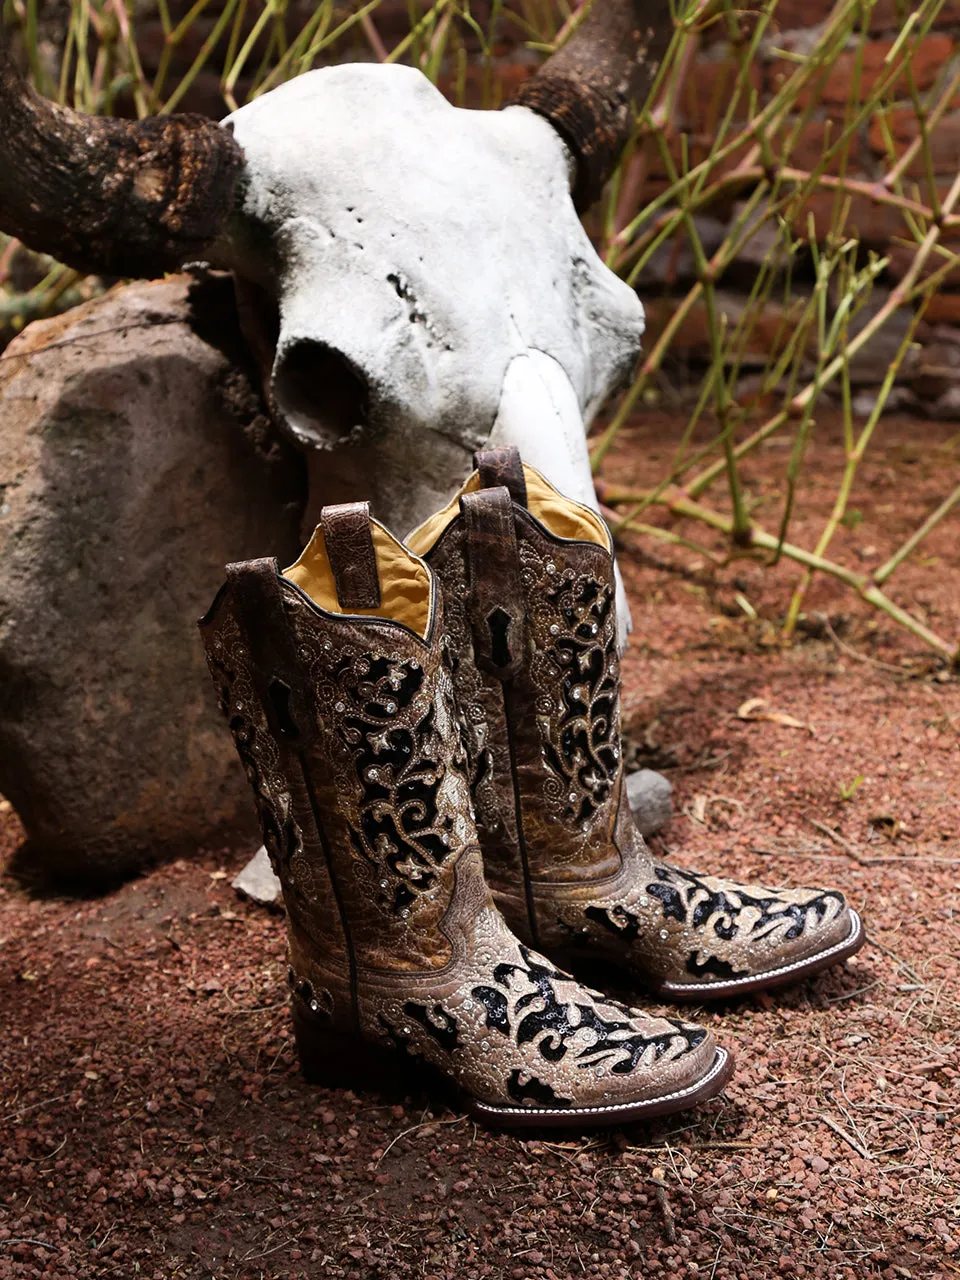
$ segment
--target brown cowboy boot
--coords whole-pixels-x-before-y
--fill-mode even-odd
[[[426,559],[441,582],[454,660],[454,680],[465,728],[476,814],[487,877],[495,899],[516,934],[549,955],[584,955],[617,962],[662,998],[699,1001],[772,988],[832,965],[857,951],[865,939],[859,918],[838,891],[817,889],[775,890],[684,871],[653,857],[632,822],[623,787],[619,713],[620,671],[615,613],[612,538],[598,514],[560,495],[538,472],[521,464],[515,449],[479,453],[476,470],[449,505],[408,536],[407,544]]]
[[[297,563],[281,574],[272,559],[235,564],[200,629],[221,702],[255,793],[265,843],[283,887],[289,930],[290,977],[298,1052],[307,1078],[353,1085],[390,1076],[409,1054],[456,1084],[470,1113],[501,1126],[609,1124],[680,1110],[718,1092],[732,1073],[732,1058],[702,1029],[686,1022],[651,1017],[587,990],[515,939],[491,899],[483,874],[451,681],[439,592],[429,569],[368,516],[366,503],[327,508],[310,543]]]

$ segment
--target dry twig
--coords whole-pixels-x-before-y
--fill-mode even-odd
[[[825,1124],[855,1151],[860,1156],[865,1159],[872,1160],[873,1158],[869,1152],[854,1138],[835,1121],[827,1115],[821,1114],[819,1119]]]
[[[675,1217],[667,1195],[668,1187],[662,1176],[662,1170],[655,1169],[651,1180],[655,1190],[656,1199],[663,1219],[665,1236],[668,1242],[672,1244],[676,1242]]]
[[[826,836],[837,845],[845,850],[848,855],[861,865],[867,866],[872,865],[874,859],[866,858],[838,832],[818,820],[808,817],[807,820],[809,824]]]

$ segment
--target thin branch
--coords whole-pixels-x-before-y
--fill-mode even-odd
[[[874,1159],[869,1151],[863,1146],[834,1120],[826,1114],[821,1114],[819,1119],[826,1125],[859,1155],[864,1159],[869,1160]]]
[[[758,526],[752,525],[749,531],[749,547],[773,552],[842,581],[866,601],[891,617],[912,634],[939,653],[953,665],[960,663],[960,652],[880,591],[869,578],[835,562],[826,559],[788,542],[782,542]],[[685,492],[675,488],[669,490],[658,499],[656,505],[662,506],[677,516],[695,519],[730,537],[734,531],[732,518],[692,500]],[[622,502],[636,502],[648,496],[632,490],[621,490],[609,485],[604,491],[605,501],[612,505]],[[622,527],[631,528],[629,521]]]
[[[927,519],[921,526],[894,554],[886,563],[873,573],[873,581],[879,586],[883,584],[920,543],[946,516],[960,500],[960,484]]]

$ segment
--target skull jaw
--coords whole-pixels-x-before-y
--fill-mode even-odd
[[[538,470],[564,495],[600,513],[586,439],[587,426],[574,389],[559,363],[541,351],[531,350],[510,362],[504,380],[498,412],[489,441],[490,445],[512,445],[518,448],[524,461]],[[632,625],[630,611],[619,566],[615,563],[619,646],[622,652]]]

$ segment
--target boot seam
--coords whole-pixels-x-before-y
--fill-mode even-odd
[[[514,796],[514,803],[517,832],[517,842],[521,860],[524,885],[524,894],[531,937],[534,946],[539,946],[539,932],[537,924],[535,899],[524,830],[524,824],[515,745],[514,723],[515,717],[508,696],[508,686],[505,682],[501,688],[511,767],[511,780]]]
[[[323,851],[326,867],[346,946],[351,1009],[354,1025],[359,1033],[360,1025],[356,955],[350,928],[335,870],[329,840],[321,819],[312,779],[302,752],[298,752],[296,756],[310,804],[311,811],[319,842]]]

